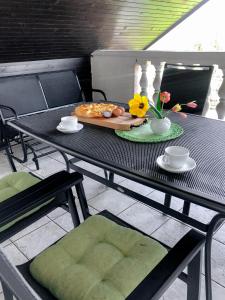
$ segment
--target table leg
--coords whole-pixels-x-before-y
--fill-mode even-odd
[[[80,183],[76,185],[76,190],[80,205],[81,206],[82,214],[84,218],[84,220],[88,218],[90,215],[88,206],[87,201],[84,190],[83,185],[84,184]]]
[[[114,173],[110,171],[108,173],[108,171],[104,169],[104,173],[105,179],[111,181],[109,182],[114,182]]]
[[[104,175],[106,180],[108,180],[108,174],[107,170],[104,169]]]
[[[109,174],[109,180],[110,182],[114,182],[114,173],[110,171]]]
[[[191,203],[187,201],[184,201],[183,209],[182,213],[188,216],[190,211],[190,207]]]
[[[212,300],[212,292],[211,273],[211,252],[213,235],[215,231],[221,224],[225,219],[225,215],[223,214],[217,214],[211,221],[208,226],[208,230],[206,235],[205,254],[205,276],[206,300]]]
[[[169,194],[165,194],[164,203],[165,206],[169,208],[170,208],[171,204],[171,199],[173,197]]]

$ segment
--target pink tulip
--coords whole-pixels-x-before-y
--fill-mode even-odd
[[[163,92],[161,92],[160,95],[160,101],[164,103],[168,103],[170,100],[170,93],[169,93],[165,91]]]
[[[186,104],[186,106],[187,106],[194,109],[195,108],[198,106],[196,102],[195,104],[195,101],[192,101]]]

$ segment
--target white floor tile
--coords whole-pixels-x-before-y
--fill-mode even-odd
[[[163,300],[183,300],[187,298],[187,287],[185,283],[179,279],[176,279],[174,283],[171,286],[165,293],[163,296]]]
[[[49,176],[62,170],[65,170],[65,165],[49,157],[44,157],[40,159],[39,158],[40,170],[36,170],[36,167],[34,163],[26,165],[32,171],[38,176],[40,176],[44,178]]]
[[[29,226],[19,232],[11,237],[10,239],[13,241],[15,241],[26,235],[42,226],[48,223],[49,222],[50,222],[49,218],[45,216],[33,223]]]
[[[56,223],[66,231],[68,232],[72,230],[74,228],[72,220],[71,215],[70,213],[66,213],[61,216],[56,218],[55,220],[54,218],[54,222]]]
[[[196,219],[201,222],[206,223],[210,222],[213,217],[213,216],[217,213],[213,211],[203,207],[193,204],[191,204],[189,216],[195,219]]]
[[[94,208],[90,206],[89,207],[89,211],[91,215],[99,214],[98,213],[98,211]]]
[[[114,183],[115,183],[119,184],[125,180],[127,179],[119,175],[115,174],[114,175]],[[102,168],[100,172],[98,172],[98,175],[105,178],[104,170]]]
[[[144,232],[148,234],[150,234],[157,229],[164,223],[168,220],[168,218],[155,210],[148,207],[142,204],[138,203],[136,203],[124,211],[120,214],[119,215],[120,218],[124,220],[128,223],[135,226],[136,227]]]
[[[58,226],[54,223],[50,222],[18,240],[15,243],[20,250],[24,255],[30,259],[52,244],[64,235],[65,235],[65,231]]]
[[[179,279],[177,279],[173,284],[165,293],[163,296],[163,300],[182,300],[186,299],[187,295],[187,286],[184,282]],[[213,280],[212,285],[212,289],[213,299],[216,300],[224,300],[225,298],[225,288],[219,285],[215,282]],[[200,300],[204,300],[206,299],[205,294],[205,279],[203,275],[202,274],[201,281],[201,289]]]
[[[28,260],[27,259],[17,248],[14,244],[10,244],[4,248],[4,252],[5,254],[11,262],[15,265],[19,265],[24,263]]]
[[[114,182],[118,184],[120,184],[125,180],[127,180],[125,178],[119,175],[115,174],[114,175]]]
[[[212,281],[212,299],[215,300],[224,300],[225,298],[225,288],[222,286],[218,284],[214,281]],[[200,300],[206,300],[205,291],[205,278],[202,274],[201,289],[201,296]]]
[[[4,241],[5,242],[0,243],[1,247],[4,247],[10,244],[12,242],[8,239]]]
[[[125,195],[113,190],[108,190],[103,193],[102,193],[95,197],[89,200],[89,203],[91,206],[99,211],[106,209],[111,212],[117,215],[118,214],[136,202],[135,200]]]
[[[2,178],[7,175],[9,175],[12,171],[8,163],[4,161],[2,161],[4,162],[0,161],[0,178]]]
[[[79,167],[91,172],[96,173],[100,172],[102,169],[94,165],[84,161],[80,161],[76,162],[76,165]]]
[[[107,190],[107,187],[104,185],[87,177],[83,177],[85,178],[83,182],[84,189],[87,200],[88,199],[92,198],[101,193]]]
[[[53,220],[58,217],[64,215],[66,212],[66,210],[62,209],[64,208],[59,207],[57,208],[51,212],[47,215],[51,220]]]
[[[153,237],[171,247],[172,247],[188,232],[191,228],[184,224],[177,221],[173,219],[170,219],[165,223],[158,229],[152,234],[152,238]]]
[[[57,151],[57,152],[50,154],[49,157],[50,157],[64,164],[65,164],[65,162],[64,158],[61,154],[61,153]],[[66,154],[68,158],[69,159],[74,158],[70,155]]]
[[[221,285],[225,287],[225,245],[215,240],[213,240],[212,247],[212,257],[211,261],[212,269],[212,279]]]
[[[164,200],[165,194],[159,191],[155,190],[153,192],[148,195],[148,197],[162,204],[164,204]],[[172,197],[171,204],[171,208],[173,208],[175,210],[180,210],[183,206],[183,200],[180,199],[176,197]]]
[[[149,187],[143,185],[133,181],[127,179],[123,181],[122,180],[121,185],[131,190],[144,196],[148,195],[149,193],[153,192],[153,189]]]

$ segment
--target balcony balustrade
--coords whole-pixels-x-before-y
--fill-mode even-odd
[[[159,91],[165,63],[174,64],[210,66],[214,66],[212,77],[203,112],[204,116],[215,118],[223,120],[225,116],[225,52],[174,52],[152,51],[119,51],[103,50],[101,51],[95,51],[92,55],[91,63],[92,67],[92,77],[93,85],[105,91],[109,99],[125,102],[132,97],[134,92],[139,92],[155,100]]]

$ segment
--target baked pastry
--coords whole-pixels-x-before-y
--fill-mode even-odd
[[[114,104],[110,103],[89,103],[87,104],[82,104],[76,107],[73,113],[75,115],[78,117],[93,118],[103,117],[103,112],[108,111],[108,112],[112,112],[113,110],[118,108],[118,106]]]

